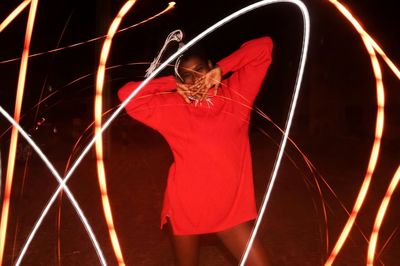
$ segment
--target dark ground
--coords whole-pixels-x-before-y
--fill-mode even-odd
[[[322,265],[346,219],[345,211],[341,208],[338,198],[347,208],[351,208],[365,172],[372,140],[307,138],[298,136],[298,143],[339,197],[334,198],[321,181],[320,176],[315,177],[321,187],[328,214],[328,224],[323,219],[320,196],[317,191],[315,181],[299,155],[293,148],[289,148],[281,169],[262,226],[260,234],[273,265]],[[173,265],[173,256],[167,232],[159,230],[159,217],[167,170],[172,158],[166,142],[157,134],[123,115],[116,121],[106,139],[108,154],[106,161],[109,194],[113,211],[115,224],[127,265]],[[21,178],[15,179],[5,265],[11,265],[44,205],[56,188],[56,183],[37,157],[33,155],[29,162],[24,186]],[[399,159],[399,154],[393,145],[384,145],[381,158],[366,203],[344,248],[337,260],[337,265],[365,265],[367,246],[367,241],[361,237],[361,231],[369,238],[375,214]],[[110,265],[116,265],[101,208],[100,197],[95,171],[95,162],[93,154],[89,154],[68,184],[90,222]],[[99,263],[91,243],[71,205],[64,195],[62,200],[60,237],[61,243],[61,265],[98,265]],[[22,265],[57,265],[57,223],[58,201],[57,206],[53,206],[33,242]],[[273,142],[253,127],[250,135],[252,143],[256,192],[259,203],[265,189],[276,151]],[[400,241],[398,236],[399,216],[397,209],[400,200],[398,191],[394,196],[382,227],[378,245],[378,252],[393,232],[394,236],[378,257],[384,265],[398,265]],[[201,253],[201,265],[236,265],[233,259],[214,235],[207,235],[202,238]],[[53,134],[44,149],[59,169],[63,169],[63,164],[69,152],[68,138],[61,134]],[[21,177],[24,163],[18,162],[16,176]],[[326,246],[326,229],[329,237],[329,247]],[[269,134],[274,135],[274,130],[268,129]]]

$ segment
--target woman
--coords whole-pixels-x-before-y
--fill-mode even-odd
[[[170,76],[154,79],[127,105],[126,109],[129,115],[160,132],[165,138],[172,150],[174,161],[170,168],[161,217],[161,227],[168,221],[172,228],[175,251],[178,265],[197,265],[198,255],[198,240],[200,234],[215,233],[239,261],[251,232],[252,222],[257,216],[253,185],[252,166],[248,132],[251,107],[258,92],[271,62],[272,42],[267,36],[246,42],[236,51],[213,66],[210,61],[198,56],[182,56],[176,63],[176,77]],[[256,240],[248,258],[248,265],[267,265],[267,260],[260,241]],[[118,91],[121,102],[127,98],[141,82],[129,82]],[[226,74],[231,74],[226,79],[222,79]]]

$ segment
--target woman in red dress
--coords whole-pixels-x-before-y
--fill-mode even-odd
[[[239,261],[245,248],[252,229],[252,222],[257,216],[253,183],[252,165],[248,133],[251,108],[261,86],[270,64],[273,44],[270,38],[263,37],[246,42],[236,51],[213,66],[209,60],[195,55],[181,57],[176,66],[176,77],[170,76],[154,79],[125,107],[129,115],[161,133],[168,143],[174,156],[174,161],[170,167],[161,218],[161,227],[168,221],[172,229],[175,253],[178,265],[197,265],[198,257],[198,240],[200,234],[215,233]],[[248,265],[268,265],[260,240],[256,240],[248,257]],[[129,82],[119,90],[118,94],[121,101],[125,100],[141,82]],[[227,79],[222,78],[228,74]]]

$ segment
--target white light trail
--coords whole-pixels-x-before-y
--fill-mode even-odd
[[[75,208],[87,231],[99,257],[99,258],[103,265],[106,265],[105,260],[103,254],[94,234],[93,233],[91,228],[78,204],[72,194],[59,174],[52,164],[36,144],[23,129],[0,105],[0,112],[18,131],[32,147],[46,165],[51,172],[57,179],[60,184],[59,188],[57,189],[57,193],[54,194],[50,201],[54,201],[59,193],[63,188],[70,200],[74,208]],[[34,236],[34,231],[35,233],[37,229],[36,226],[28,238],[27,242],[21,252],[17,260],[16,265],[20,264],[27,249]],[[52,205],[48,204],[43,212],[48,211],[51,206]],[[42,221],[45,216],[41,216],[41,221]]]
[[[244,253],[240,262],[240,266],[244,266],[245,264],[256,236],[268,203],[275,181],[277,177],[281,162],[283,156],[296,107],[302,79],[304,71],[309,43],[310,29],[310,19],[308,11],[305,5],[301,1],[293,0],[281,1],[267,0],[258,2],[234,13],[231,16],[237,13],[238,16],[260,7],[263,6],[275,3],[288,3],[295,4],[300,10],[302,14],[304,26],[303,31],[302,49],[297,76],[291,102],[282,140],[281,141],[279,150],[275,161],[266,192],[263,199],[254,227]]]

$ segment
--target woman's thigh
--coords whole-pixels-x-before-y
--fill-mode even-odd
[[[217,233],[218,236],[229,250],[234,255],[237,260],[240,260],[245,249],[252,230],[252,222],[245,222],[247,223],[240,224],[232,228]],[[248,257],[246,265],[262,266],[269,265],[267,258],[266,253],[262,245],[261,241],[256,238],[254,242],[251,250]]]
[[[199,235],[174,235],[173,232],[172,227],[170,222],[168,222],[168,229],[173,245],[176,263],[177,266],[198,266],[199,250]]]
[[[199,247],[199,238],[197,235],[179,236],[174,235],[173,237],[173,241],[175,254],[177,265],[182,266],[194,266],[198,265]]]

